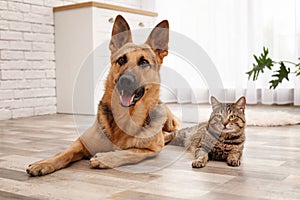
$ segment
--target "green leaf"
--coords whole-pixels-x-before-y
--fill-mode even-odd
[[[296,69],[295,73],[296,73],[296,76],[300,76],[300,65],[298,66],[298,69]],[[299,63],[300,64],[300,63]]]
[[[299,72],[300,70],[300,62],[296,64],[295,66],[299,68]],[[300,57],[297,59],[300,61]]]
[[[269,51],[268,48],[264,47],[263,48],[263,54],[262,52],[258,58],[256,55],[253,55],[254,59],[255,59],[256,63],[253,63],[253,69],[245,73],[248,75],[248,79],[250,80],[252,76],[252,80],[254,81],[257,80],[260,73],[264,73],[264,69],[267,68],[270,70],[272,69],[273,65],[273,60],[270,58],[268,56]]]
[[[289,77],[288,76],[290,72],[290,68],[286,67],[284,63],[282,61],[278,64],[280,64],[280,69],[276,71],[275,72],[272,76],[272,77],[276,78],[274,79],[270,81],[269,80],[270,85],[270,89],[274,89],[280,84],[281,84],[284,79],[287,79],[285,80],[289,81]]]

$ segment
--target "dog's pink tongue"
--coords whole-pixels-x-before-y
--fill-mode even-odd
[[[124,96],[120,96],[121,102],[123,106],[127,106],[127,107],[131,105],[133,101],[134,95],[130,96],[128,96],[122,95]]]

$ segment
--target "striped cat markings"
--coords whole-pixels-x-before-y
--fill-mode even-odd
[[[235,167],[240,166],[240,161],[243,151],[245,139],[245,129],[246,125],[245,114],[245,109],[246,101],[245,97],[241,97],[234,103],[220,103],[215,97],[211,97],[212,109],[212,113],[207,123],[200,123],[197,125],[183,129],[175,133],[175,137],[171,143],[174,145],[185,146],[194,156],[194,160],[192,163],[192,168],[201,168],[206,166],[208,160],[217,160],[226,161],[229,166]]]

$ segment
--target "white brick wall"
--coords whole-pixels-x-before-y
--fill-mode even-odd
[[[54,24],[52,8],[58,6],[89,1],[87,0],[0,0],[0,94],[0,120],[14,118],[56,113],[55,68]],[[142,8],[142,2],[146,0],[97,0],[97,1],[138,8]]]

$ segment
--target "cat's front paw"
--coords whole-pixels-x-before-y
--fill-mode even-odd
[[[227,159],[227,163],[229,166],[236,167],[240,166],[241,163],[240,160],[237,156],[233,155],[229,155]]]
[[[204,162],[201,160],[194,160],[192,163],[192,167],[195,168],[202,168],[206,166],[206,162]]]

